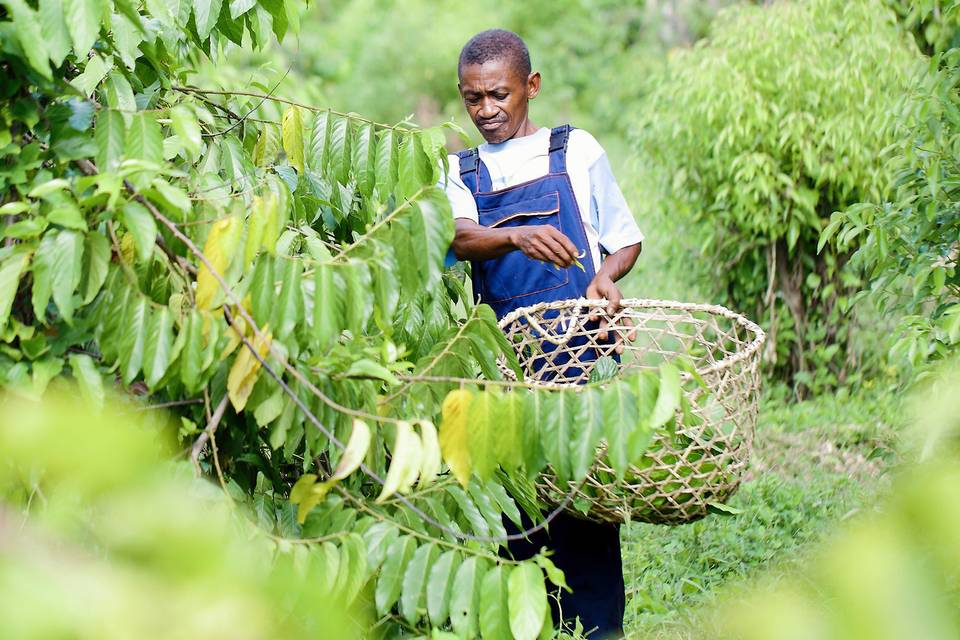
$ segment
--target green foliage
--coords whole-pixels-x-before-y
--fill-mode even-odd
[[[884,0],[897,14],[906,28],[912,33],[921,49],[931,55],[947,51],[960,45],[960,30],[960,4],[954,0]]]
[[[153,640],[193,637],[224,638],[361,637],[366,613],[343,605],[359,584],[345,582],[365,575],[360,535],[346,534],[310,548],[299,541],[268,535],[231,508],[231,499],[210,484],[192,477],[185,462],[170,464],[170,422],[159,413],[143,411],[114,397],[104,411],[69,398],[77,391],[64,385],[55,393],[48,393],[42,404],[5,396],[0,411],[0,446],[5,454],[0,476],[0,636],[27,640],[55,637],[105,640],[135,637]],[[339,554],[340,568],[331,574],[326,552]],[[336,576],[337,588],[330,588],[326,582]]]
[[[626,616],[628,632],[644,638],[727,637],[719,632],[711,636],[704,620],[717,606],[724,606],[724,596],[742,585],[751,585],[759,573],[775,576],[806,567],[812,552],[846,519],[855,513],[871,509],[889,484],[884,476],[904,458],[902,439],[906,417],[893,386],[877,386],[868,379],[856,393],[827,394],[789,405],[780,397],[792,395],[790,388],[774,387],[761,405],[748,479],[730,503],[740,514],[709,519],[676,528],[633,523],[623,533],[623,558],[629,593]],[[933,430],[929,420],[921,427],[924,435]]]
[[[883,310],[896,312],[901,319],[899,332],[891,350],[894,359],[918,367],[951,354],[960,337],[960,280],[956,269],[960,221],[957,210],[960,194],[956,180],[960,173],[956,150],[960,149],[960,99],[956,89],[960,76],[960,50],[954,49],[931,58],[928,68],[918,68],[916,86],[891,115],[904,129],[901,139],[890,150],[889,163],[894,173],[894,191],[889,201],[869,200],[836,213],[824,232],[822,242],[835,238],[840,247],[857,248],[852,261],[869,275],[869,287],[863,292],[879,302]]]
[[[657,424],[647,416],[673,414],[679,379],[642,399],[614,385],[553,393],[495,389],[506,368],[520,371],[490,307],[473,305],[465,292],[463,271],[442,269],[454,227],[446,198],[435,186],[445,168],[444,129],[378,123],[359,116],[278,99],[267,89],[240,92],[187,85],[197,68],[222,60],[226,50],[267,46],[298,21],[297,8],[277,2],[95,4],[72,1],[61,4],[9,2],[0,17],[3,44],[0,125],[0,213],[8,218],[0,260],[0,383],[18,395],[39,398],[60,374],[76,379],[83,396],[98,404],[114,386],[176,408],[181,438],[199,472],[214,473],[240,509],[290,556],[279,566],[308,567],[313,591],[378,619],[374,636],[449,629],[463,636],[534,638],[553,629],[545,604],[547,583],[563,582],[545,556],[521,564],[497,556],[505,535],[503,516],[520,523],[520,509],[502,485],[499,469],[531,477],[552,463],[570,480],[585,476],[606,429],[618,472],[637,459]],[[492,379],[491,388],[457,391],[477,396],[451,436],[444,406],[460,380]],[[34,38],[34,21],[53,30],[49,39]],[[602,420],[604,413],[626,420],[614,428]],[[452,483],[442,460],[461,483]]]
[[[881,197],[888,189],[890,178],[880,152],[896,139],[887,117],[907,85],[917,56],[898,31],[892,15],[871,1],[810,0],[762,7],[736,6],[715,21],[709,37],[692,49],[676,53],[656,81],[640,120],[636,141],[645,165],[661,172],[666,204],[702,237],[701,253],[711,256],[707,266],[719,294],[732,306],[764,321],[768,329],[767,361],[777,375],[814,389],[849,379],[846,360],[849,331],[845,311],[856,274],[843,268],[849,255],[830,246],[818,254],[816,242],[832,211],[864,199]]]

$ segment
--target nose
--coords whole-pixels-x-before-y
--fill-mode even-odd
[[[477,114],[479,119],[487,120],[495,117],[498,115],[499,111],[492,100],[488,99],[484,99],[481,103]]]

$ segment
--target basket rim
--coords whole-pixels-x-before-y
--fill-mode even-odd
[[[752,357],[762,346],[767,336],[760,326],[743,315],[721,305],[685,302],[661,299],[631,298],[622,298],[621,307],[667,309],[682,311],[694,311],[710,313],[733,321],[753,335],[753,339],[741,349],[706,367],[697,370],[700,375],[708,374],[728,368],[742,360]],[[605,299],[589,299],[582,297],[578,298],[538,303],[516,309],[503,317],[498,323],[498,327],[502,330],[522,317],[531,323],[531,314],[545,310],[555,310],[569,308],[576,308],[582,310],[586,308],[605,307],[610,303]],[[691,375],[684,371],[683,376]]]

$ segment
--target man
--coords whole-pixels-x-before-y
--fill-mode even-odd
[[[464,105],[487,144],[450,157],[451,172],[444,184],[457,222],[453,250],[458,259],[471,261],[474,292],[479,301],[490,305],[500,318],[519,307],[541,302],[581,297],[607,300],[610,315],[620,309],[621,293],[615,283],[631,269],[640,253],[643,237],[617,185],[602,147],[588,132],[568,127],[540,128],[529,119],[528,106],[540,91],[541,75],[532,71],[527,47],[517,35],[505,30],[488,30],[473,37],[463,48],[458,63],[459,89]],[[591,638],[621,637],[625,601],[618,526],[591,522],[564,514],[553,520],[547,533],[508,547],[515,558],[529,557],[545,546],[553,550],[555,563],[564,571],[572,592],[562,594],[556,612],[568,621],[578,617]]]

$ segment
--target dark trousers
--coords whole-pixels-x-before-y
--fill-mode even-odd
[[[572,627],[573,621],[579,616],[584,631],[590,640],[604,640],[623,637],[623,620],[625,608],[625,592],[618,525],[588,521],[562,512],[549,524],[549,531],[537,531],[528,540],[510,541],[508,550],[514,559],[521,560],[535,556],[544,546],[553,551],[551,559],[563,572],[572,592],[561,591],[558,603],[554,597],[549,598],[554,621],[560,621],[560,615]],[[513,522],[504,519],[508,533],[519,533]],[[524,529],[531,525],[524,515]]]

